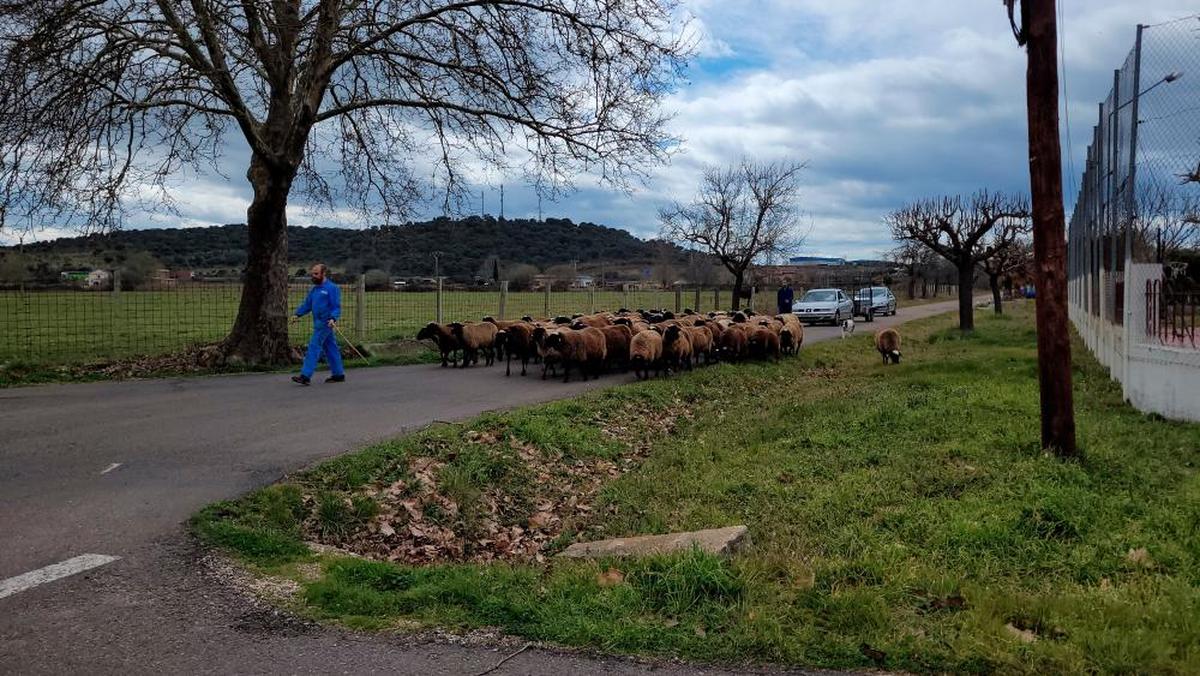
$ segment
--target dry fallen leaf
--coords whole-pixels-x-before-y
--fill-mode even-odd
[[[602,573],[598,574],[597,579],[599,586],[606,588],[616,586],[624,582],[624,574],[620,571],[614,568],[610,568]]]
[[[1129,562],[1139,566],[1148,568],[1153,566],[1154,563],[1146,548],[1130,549],[1126,557]]]

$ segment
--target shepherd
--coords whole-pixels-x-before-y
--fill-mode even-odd
[[[793,304],[794,296],[790,281],[785,280],[784,285],[777,291],[777,302],[778,314],[784,314],[791,313],[793,309]]]
[[[339,383],[345,381],[344,369],[335,333],[341,311],[340,288],[328,278],[328,268],[325,264],[317,263],[310,270],[310,277],[313,287],[291,318],[292,323],[298,321],[301,316],[311,313],[313,320],[313,332],[303,364],[301,374],[291,378],[300,385],[309,386],[318,362],[323,353],[332,373],[325,382]]]

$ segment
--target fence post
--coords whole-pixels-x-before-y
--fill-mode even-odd
[[[506,317],[507,302],[509,289],[509,280],[505,280],[500,282],[500,290],[498,314],[499,319],[503,321]]]
[[[114,269],[112,272],[112,297],[114,301],[120,300],[121,278],[120,269]]]
[[[437,282],[436,291],[436,321],[439,325],[443,323],[443,284],[442,277],[438,276],[436,282]]]
[[[628,296],[629,288],[627,283],[622,285],[622,307],[626,309],[630,309],[629,307]]]
[[[680,285],[675,285],[675,313],[678,314],[682,313],[682,289]]]
[[[354,333],[356,342],[363,342],[365,334],[365,274],[358,276],[356,285],[355,294]]]
[[[755,299],[756,287],[752,284],[750,288],[750,293],[749,298],[748,307],[752,312],[755,311],[754,302],[755,304]]]
[[[713,311],[720,311],[719,288],[713,288]]]
[[[552,288],[552,282],[548,279],[544,284],[544,316],[547,318],[551,318],[550,309],[550,300]]]
[[[596,309],[596,288],[593,283],[589,288],[589,299],[590,313],[595,315]]]

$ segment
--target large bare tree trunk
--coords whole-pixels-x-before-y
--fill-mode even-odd
[[[1066,276],[1065,220],[1063,203],[1059,117],[1056,0],[1023,0],[1022,15],[1028,43],[1027,94],[1032,212],[1034,228],[1034,272],[1037,291],[1036,312],[1042,446],[1063,456],[1072,457],[1078,455],[1074,419]]]
[[[733,300],[732,309],[737,310],[741,309],[742,291],[744,283],[744,271],[738,271],[734,273],[734,279]]]
[[[958,292],[959,308],[960,330],[966,332],[974,330],[973,299],[974,264],[970,262],[960,263],[958,267]]]
[[[915,299],[916,289],[916,274],[914,269],[910,267],[908,276],[907,295],[908,299],[911,300]]]
[[[288,340],[288,259],[286,205],[295,171],[271,167],[260,158],[254,157],[247,175],[254,190],[254,197],[247,214],[249,242],[243,289],[237,317],[230,333],[222,345],[222,350],[229,360],[260,364],[284,364],[294,359]]]

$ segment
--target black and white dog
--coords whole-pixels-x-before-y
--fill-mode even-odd
[[[852,317],[842,321],[841,328],[841,338],[844,339],[854,333],[855,329],[855,322]]]

